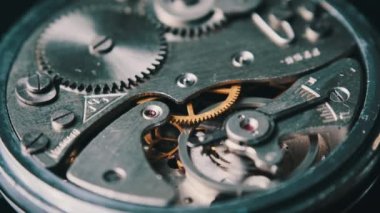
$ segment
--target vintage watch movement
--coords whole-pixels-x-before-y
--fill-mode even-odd
[[[17,212],[271,212],[275,211],[288,212],[346,209],[360,197],[375,179],[379,156],[380,62],[377,34],[354,7],[342,0],[53,0],[40,1],[5,36],[0,45],[0,187],[3,195]]]

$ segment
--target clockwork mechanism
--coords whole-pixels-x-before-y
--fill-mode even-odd
[[[118,211],[141,212],[179,212],[204,211],[269,212],[281,210],[287,212],[346,208],[347,204],[340,201],[354,201],[370,184],[378,157],[379,78],[379,68],[377,44],[371,35],[368,26],[348,3],[331,1],[286,0],[128,0],[58,0],[41,2],[5,38],[0,49],[0,157],[1,167],[0,183],[3,193],[14,206],[25,211],[69,212]]]
[[[64,14],[55,20],[48,26],[38,42],[36,54],[40,70],[60,79],[63,85],[75,90],[89,92],[93,91],[100,92],[119,91],[128,88],[140,82],[157,69],[165,58],[166,50],[166,43],[162,34],[158,28],[145,17],[133,11],[129,12],[111,5],[92,5],[74,9]],[[65,33],[70,29],[73,33]]]

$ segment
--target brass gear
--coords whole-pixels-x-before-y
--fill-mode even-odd
[[[147,133],[144,137],[145,142],[148,146],[147,152],[148,156],[155,159],[156,160],[169,159],[176,155],[178,150],[178,139],[179,133],[177,137],[173,136],[166,136],[161,133],[161,131],[160,127],[156,127],[151,131]],[[175,144],[175,146],[170,150],[165,152],[161,152],[157,154],[159,155],[153,157],[152,155],[152,151],[155,145],[164,141],[169,142]],[[183,128],[177,124],[175,124],[171,123],[170,125],[174,128],[180,133],[183,131]]]
[[[214,108],[205,112],[199,113],[201,114],[196,114],[193,105],[190,101],[187,105],[187,109],[188,115],[172,115],[171,122],[176,124],[183,125],[192,125],[208,120],[212,119],[222,114],[232,107],[233,105],[237,100],[240,94],[241,90],[241,86],[239,85],[235,85],[228,88],[217,89],[210,91],[213,93],[227,95],[227,98],[222,102]]]

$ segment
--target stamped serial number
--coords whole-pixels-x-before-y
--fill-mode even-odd
[[[283,60],[279,61],[283,64],[290,65],[303,61],[318,57],[321,55],[321,51],[317,48],[315,48],[311,50],[307,50],[303,52],[297,53],[293,55],[287,57]]]

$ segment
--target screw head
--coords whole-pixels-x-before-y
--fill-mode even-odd
[[[259,127],[259,121],[254,118],[245,118],[241,120],[240,125],[241,129],[250,133],[254,135],[258,133],[257,131]]]
[[[248,51],[242,51],[234,55],[232,62],[233,66],[234,66],[238,68],[245,67],[251,65],[254,61],[255,58],[252,52]]]
[[[351,95],[349,90],[347,88],[341,87],[338,87],[334,88],[330,95],[330,100],[336,102],[341,103],[345,102],[349,100]]]
[[[143,117],[147,120],[151,120],[157,118],[162,114],[162,110],[161,107],[160,107],[156,105],[151,105],[149,106],[148,106],[144,109],[142,113]]]
[[[37,73],[33,75],[28,77],[26,83],[26,87],[28,91],[32,93],[37,94],[45,93],[50,87],[52,82],[51,81],[50,77],[44,74],[37,74]]]
[[[126,178],[126,174],[124,170],[120,168],[116,168],[116,169],[109,170],[105,172],[104,172],[103,176],[103,180],[106,182],[111,184],[114,183],[120,182],[121,180]]]
[[[185,73],[177,78],[177,85],[182,88],[187,88],[193,86],[197,83],[198,79],[197,76],[191,73]]]
[[[190,197],[186,197],[185,199],[184,197],[184,202],[185,204],[189,204],[193,203],[193,199]]]
[[[51,122],[54,130],[59,131],[61,131],[69,127],[74,123],[75,119],[75,115],[74,113],[70,111],[65,109],[61,109],[53,113],[51,117]]]
[[[27,150],[30,154],[36,154],[41,152],[45,150],[48,146],[50,142],[48,138],[41,132],[37,131],[33,131],[25,134],[22,139],[22,143],[23,143]]]
[[[114,46],[114,42],[113,41],[110,37],[104,36],[100,36],[96,38],[91,43],[89,47],[91,55],[92,54],[97,55],[106,54],[112,51]]]
[[[232,139],[237,144],[245,146],[247,144],[254,145],[262,143],[269,137],[272,135],[275,126],[272,119],[266,115],[260,112],[252,110],[244,110],[239,112],[238,112],[229,117],[226,123],[225,127],[228,138]]]

